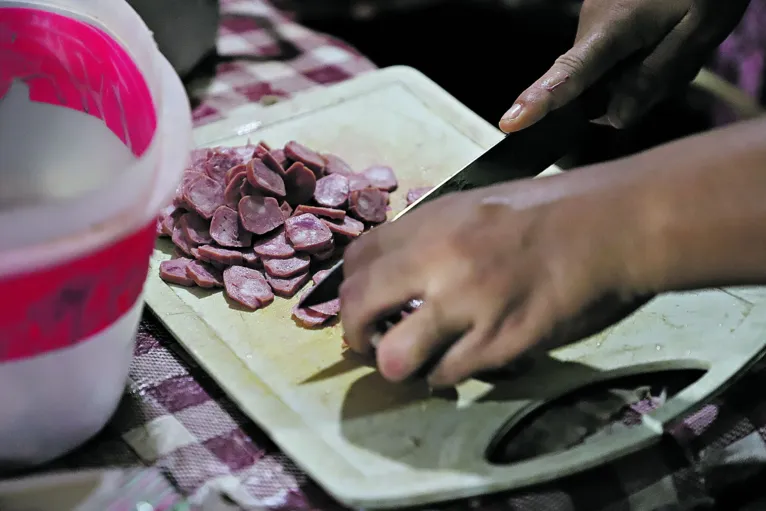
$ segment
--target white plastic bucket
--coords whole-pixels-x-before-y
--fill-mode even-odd
[[[94,58],[86,67],[95,78],[81,83],[95,87],[113,87],[111,111],[104,105],[102,116],[92,108],[88,113],[98,118],[130,148],[136,159],[123,169],[110,169],[108,180],[76,196],[0,210],[0,471],[45,462],[76,447],[98,432],[113,413],[121,397],[133,351],[133,343],[143,303],[141,296],[156,232],[156,216],[162,206],[169,202],[181,177],[191,146],[191,113],[183,86],[172,68],[157,50],[150,33],[132,9],[122,0],[30,0],[26,2],[0,1],[0,98],[21,74],[30,72],[12,60],[22,55],[28,67],[31,55],[54,68],[56,59],[73,59],[78,52],[90,52]],[[79,108],[39,88],[36,94],[30,85],[31,99],[55,104],[63,108]],[[35,36],[32,53],[22,39]],[[71,38],[69,47],[60,38]],[[48,74],[60,79],[61,72]]]

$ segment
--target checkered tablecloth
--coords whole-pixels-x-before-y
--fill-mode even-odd
[[[179,490],[199,503],[210,490],[225,492],[244,506],[295,511],[343,509],[313,484],[252,422],[245,418],[196,364],[184,352],[148,311],[142,320],[126,394],[113,420],[97,438],[47,469],[110,466],[151,466],[160,469]],[[671,430],[662,445],[625,458],[612,465],[531,490],[430,507],[433,511],[469,509],[573,511],[707,509],[715,499],[741,498],[742,490],[764,479],[766,416],[766,371],[756,371],[718,402],[707,406]],[[219,119],[232,109],[247,103],[289,96],[300,91],[341,81],[375,67],[342,42],[310,31],[291,21],[262,0],[230,0],[222,2],[225,13],[219,41],[219,53],[224,56],[241,56],[220,64],[214,81],[194,90],[203,100],[194,113],[197,125]],[[764,501],[750,509],[766,509]]]

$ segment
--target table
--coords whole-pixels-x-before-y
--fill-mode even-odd
[[[148,310],[140,325],[130,377],[122,404],[104,431],[85,446],[46,468],[89,468],[109,466],[151,466],[160,469],[177,489],[198,503],[210,491],[224,491],[242,505],[294,511],[343,509],[310,481],[258,428],[242,415],[215,384],[178,345]],[[495,495],[429,508],[442,510],[485,509],[499,510],[538,509],[555,511],[602,510],[700,509],[712,505],[714,499],[729,499],[725,508],[735,510],[740,491],[764,475],[766,464],[766,401],[755,394],[766,387],[766,368],[761,367],[725,395],[721,401],[708,405],[674,427],[661,445],[626,458],[614,464],[529,491]],[[214,81],[200,90],[205,93],[193,116],[197,125],[223,118],[230,110],[251,102],[271,102],[311,88],[331,84],[375,68],[373,64],[344,43],[299,26],[264,0],[224,0],[219,53],[242,56],[219,64]],[[765,500],[751,509],[766,509]]]

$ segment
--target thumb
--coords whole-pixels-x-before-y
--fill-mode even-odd
[[[582,38],[568,51],[557,59],[551,68],[538,80],[521,94],[510,109],[504,114],[500,122],[500,129],[507,133],[521,130],[539,121],[551,111],[563,106],[576,98],[619,63],[641,47],[640,39],[619,29],[614,24],[611,29],[597,29]]]

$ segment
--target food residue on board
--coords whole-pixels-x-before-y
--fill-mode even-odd
[[[175,285],[223,289],[229,298],[250,311],[265,307],[277,296],[291,298],[311,280],[316,283],[327,274],[315,268],[341,256],[345,245],[372,227],[386,221],[390,193],[398,188],[396,176],[390,167],[375,165],[358,174],[337,155],[319,153],[292,140],[282,149],[273,149],[263,142],[237,147],[220,147],[194,150],[172,203],[161,212],[157,222],[157,236],[170,237],[177,250],[173,258],[160,264],[160,278]],[[292,308],[293,318],[304,327],[320,327],[340,313],[339,299],[307,308]],[[428,189],[415,189],[408,193],[408,204],[414,195],[422,195]]]

